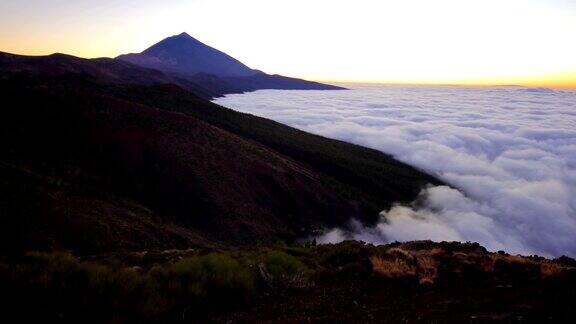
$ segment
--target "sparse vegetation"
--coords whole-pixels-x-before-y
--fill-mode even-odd
[[[574,268],[572,268],[556,263],[545,261],[540,263],[540,273],[541,277],[545,279],[548,278],[556,278],[571,271],[574,271]]]
[[[416,267],[410,264],[405,260],[397,258],[390,259],[386,259],[379,257],[371,257],[371,261],[375,272],[388,278],[400,278],[411,277],[416,275]]]
[[[414,252],[396,247],[385,251],[385,257],[376,256],[370,257],[374,272],[387,278],[418,278],[420,284],[425,285],[432,285],[438,274],[438,262],[433,258],[440,255],[444,252],[438,248],[428,251],[422,251]]]
[[[348,241],[336,245],[304,246],[265,245],[232,251],[177,250],[125,253],[81,258],[65,252],[32,252],[19,257],[0,260],[0,296],[7,310],[27,319],[57,320],[99,322],[123,321],[152,322],[169,322],[194,319],[205,319],[215,315],[238,311],[239,307],[268,300],[280,300],[320,289],[364,285],[369,289],[386,289],[390,283],[410,290],[429,285],[433,291],[449,285],[468,285],[477,282],[481,288],[531,284],[542,281],[541,285],[558,281],[573,284],[576,268],[569,266],[567,260],[558,261],[484,252],[464,244],[427,242],[387,246],[374,246],[360,242]]]

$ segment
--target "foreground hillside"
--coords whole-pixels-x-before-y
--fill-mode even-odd
[[[0,128],[0,247],[5,253],[36,249],[65,248],[83,253],[156,248],[184,248],[192,246],[221,246],[280,240],[289,241],[312,234],[325,227],[346,224],[352,217],[367,223],[376,222],[379,212],[394,203],[412,201],[426,184],[440,181],[377,151],[309,134],[269,120],[235,112],[200,98],[178,80],[161,72],[110,59],[88,60],[62,55],[33,58],[0,53],[0,95],[3,101]]]
[[[24,256],[0,259],[0,297],[4,306],[3,317],[29,321],[82,323],[93,322],[207,322],[292,323],[315,322],[409,323],[572,322],[576,315],[576,260],[564,257],[554,260],[537,257],[522,257],[499,253],[489,253],[478,244],[417,242],[376,246],[350,241],[335,245],[311,246],[265,246],[239,249],[207,249],[148,251],[91,256],[76,256],[66,253],[28,253]]]

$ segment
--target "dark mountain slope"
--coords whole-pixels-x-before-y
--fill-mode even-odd
[[[145,67],[173,73],[207,88],[216,93],[222,94],[234,93],[264,89],[319,90],[336,90],[344,88],[278,75],[269,75],[257,70],[251,69],[239,61],[224,53],[202,43],[186,33],[182,33],[165,39],[138,54],[131,54],[121,55],[117,59]]]
[[[248,114],[237,112],[210,102],[200,101],[194,95],[176,87],[162,86],[151,86],[144,91],[140,88],[126,91],[116,94],[133,102],[148,103],[161,108],[194,116],[228,131],[261,143],[279,152],[317,169],[327,176],[325,180],[333,186],[344,186],[343,191],[358,194],[364,201],[364,206],[371,206],[371,220],[376,220],[377,212],[396,202],[409,202],[417,195],[424,183],[441,183],[436,179],[424,174],[412,167],[395,160],[390,156],[378,151],[341,141],[329,139],[301,131],[274,121]]]
[[[81,75],[91,81],[103,83],[151,85],[156,84],[175,84],[203,98],[210,98],[222,95],[221,90],[228,90],[222,85],[215,86],[199,78],[198,83],[187,77],[180,77],[162,72],[157,70],[140,67],[127,62],[106,58],[93,59],[91,60],[63,54],[55,54],[47,56],[20,56],[0,52],[0,80],[29,79],[64,78],[73,75]],[[206,87],[199,85],[199,83],[206,83]]]
[[[61,247],[87,252],[164,247],[250,243],[259,240],[294,239],[322,226],[341,224],[353,217],[373,222],[379,211],[394,202],[412,200],[423,185],[436,180],[377,151],[308,134],[268,120],[232,111],[199,98],[178,85],[168,84],[161,73],[114,61],[84,60],[61,55],[33,58],[2,54],[0,58],[0,95],[3,101],[0,123],[0,235],[3,248],[20,249]],[[131,73],[118,72],[120,67]]]

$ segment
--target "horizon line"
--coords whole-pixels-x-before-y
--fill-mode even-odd
[[[323,83],[348,84],[360,84],[383,85],[396,85],[401,86],[401,85],[424,86],[448,86],[471,87],[512,87],[535,88],[545,88],[569,90],[576,90],[576,79],[573,84],[571,83],[567,84],[563,83],[556,84],[552,82],[550,83],[541,83],[533,82],[529,83],[515,82],[505,83],[493,82],[469,82],[465,81],[447,82],[421,81],[403,81],[371,80],[353,80],[333,79],[311,78],[306,79],[308,80]]]
[[[549,79],[543,79],[549,82],[538,82],[538,78],[531,78],[531,83],[519,82],[501,82],[479,81],[478,82],[461,80],[457,81],[422,81],[414,80],[410,81],[378,80],[338,79],[322,78],[318,78],[302,76],[297,76],[285,75],[289,77],[295,77],[317,82],[324,83],[353,84],[407,85],[422,86],[440,86],[485,87],[516,87],[539,88],[547,88],[567,90],[576,90],[576,77],[574,81],[556,81]],[[116,57],[109,56],[87,57],[57,51],[49,54],[25,54],[6,51],[0,49],[0,52],[8,54],[24,56],[37,57],[47,56],[61,54],[89,60],[106,58],[111,59],[116,59]]]

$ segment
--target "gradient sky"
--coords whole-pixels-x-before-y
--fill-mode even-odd
[[[267,72],[319,80],[409,83],[516,84],[546,86],[576,87],[576,0],[295,0],[162,0],[119,1],[107,0],[46,0],[14,1],[0,0],[0,51],[36,55],[60,52],[86,57],[116,56],[127,52],[139,52],[165,37],[185,31],[196,38],[237,58],[251,67]]]

